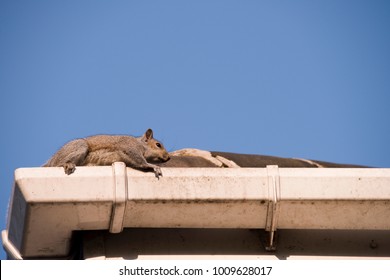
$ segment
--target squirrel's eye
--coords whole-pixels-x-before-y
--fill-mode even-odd
[[[160,143],[156,143],[156,145],[159,149],[160,148],[162,147]]]

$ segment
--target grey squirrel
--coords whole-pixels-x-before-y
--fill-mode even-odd
[[[45,163],[44,167],[50,167],[63,166],[66,174],[71,175],[75,170],[76,166],[110,165],[115,162],[124,162],[129,167],[142,170],[153,170],[157,178],[162,175],[160,167],[150,163],[164,162],[170,159],[169,155],[162,143],[153,138],[153,133],[152,129],[148,129],[142,137],[135,137],[124,135],[96,135],[85,138],[73,140],[67,143],[62,147]]]

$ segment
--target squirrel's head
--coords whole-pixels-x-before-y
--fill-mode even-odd
[[[141,138],[142,143],[145,145],[146,149],[144,155],[145,159],[149,162],[153,163],[160,162],[165,162],[169,160],[170,158],[168,153],[165,148],[163,144],[157,140],[153,138],[153,133],[152,129],[148,129],[145,133]]]

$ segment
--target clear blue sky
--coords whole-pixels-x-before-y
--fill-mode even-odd
[[[0,0],[0,178],[1,198],[0,228],[4,230],[7,205],[15,168],[40,166],[63,144],[71,139],[100,133],[141,135],[149,126],[154,129],[156,138],[161,139],[169,150],[191,147],[202,149],[305,158],[390,168],[390,1],[327,0],[321,1],[126,1],[34,1]]]

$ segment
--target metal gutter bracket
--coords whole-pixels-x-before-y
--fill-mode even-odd
[[[110,227],[109,229],[110,233],[119,233],[123,231],[123,224],[125,213],[127,198],[128,191],[127,190],[128,186],[127,181],[127,176],[126,165],[122,162],[116,162],[112,164],[114,191],[114,199],[112,207],[112,213],[110,223]]]
[[[279,169],[277,165],[267,165],[268,187],[268,194],[269,202],[268,206],[265,230],[269,232],[269,235],[264,248],[268,251],[275,251],[276,249],[275,238],[276,240],[276,233],[278,221],[280,205],[281,195],[280,178],[279,173]]]

